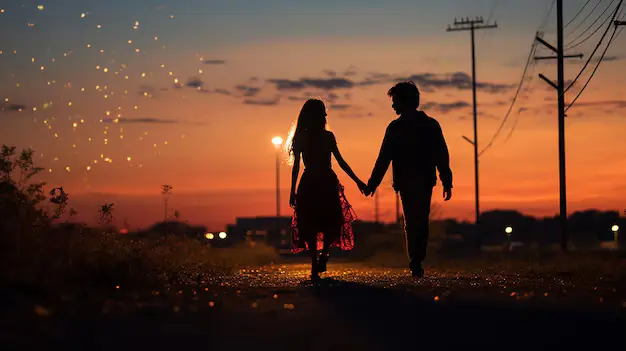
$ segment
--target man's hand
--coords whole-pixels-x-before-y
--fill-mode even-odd
[[[449,201],[451,199],[452,195],[452,189],[450,188],[444,188],[443,193],[444,202],[445,201]]]
[[[366,187],[365,191],[362,193],[367,197],[368,197],[373,194],[373,191],[368,187]]]

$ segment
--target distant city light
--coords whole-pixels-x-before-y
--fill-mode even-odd
[[[212,233],[206,233],[205,235],[206,239],[211,240],[215,239],[214,238],[214,234]]]
[[[618,232],[619,230],[619,226],[617,225],[613,225],[611,229],[613,232]]]
[[[511,234],[513,230],[514,229],[510,226],[507,226],[505,229],[505,233],[507,234]]]
[[[279,136],[275,136],[277,137],[272,138],[272,143],[276,146],[278,146],[282,145],[283,141],[283,139]]]
[[[128,229],[124,228],[123,227],[120,231],[121,234],[128,234]]]
[[[227,237],[227,233],[225,232],[220,232],[219,234],[219,238],[224,239]]]

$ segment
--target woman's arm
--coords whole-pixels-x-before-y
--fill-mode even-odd
[[[356,175],[342,156],[338,148],[336,140],[333,134],[331,132],[332,144],[332,152],[339,165],[350,178],[361,188],[364,184]]]
[[[290,202],[290,206],[294,207],[295,205],[295,198],[297,179],[299,175],[300,161],[301,156],[299,151],[294,150],[294,161],[292,169],[292,179],[291,183]]]

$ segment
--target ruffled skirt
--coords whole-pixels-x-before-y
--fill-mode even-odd
[[[355,212],[345,196],[344,188],[340,183],[335,173],[331,170],[314,173],[310,171],[305,170],[297,190],[295,208],[292,220],[292,252],[297,253],[308,249],[309,243],[315,240],[318,250],[323,249],[324,237],[330,242],[330,247],[337,247],[347,251],[354,248],[354,235],[352,224],[357,217]]]

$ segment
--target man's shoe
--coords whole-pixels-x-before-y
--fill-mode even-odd
[[[413,269],[412,272],[412,276],[415,277],[424,277],[424,272],[423,268],[419,267],[421,268]]]
[[[329,259],[329,255],[327,254],[321,254],[318,260],[318,266],[317,270],[319,273],[326,272],[327,270],[327,263]]]

